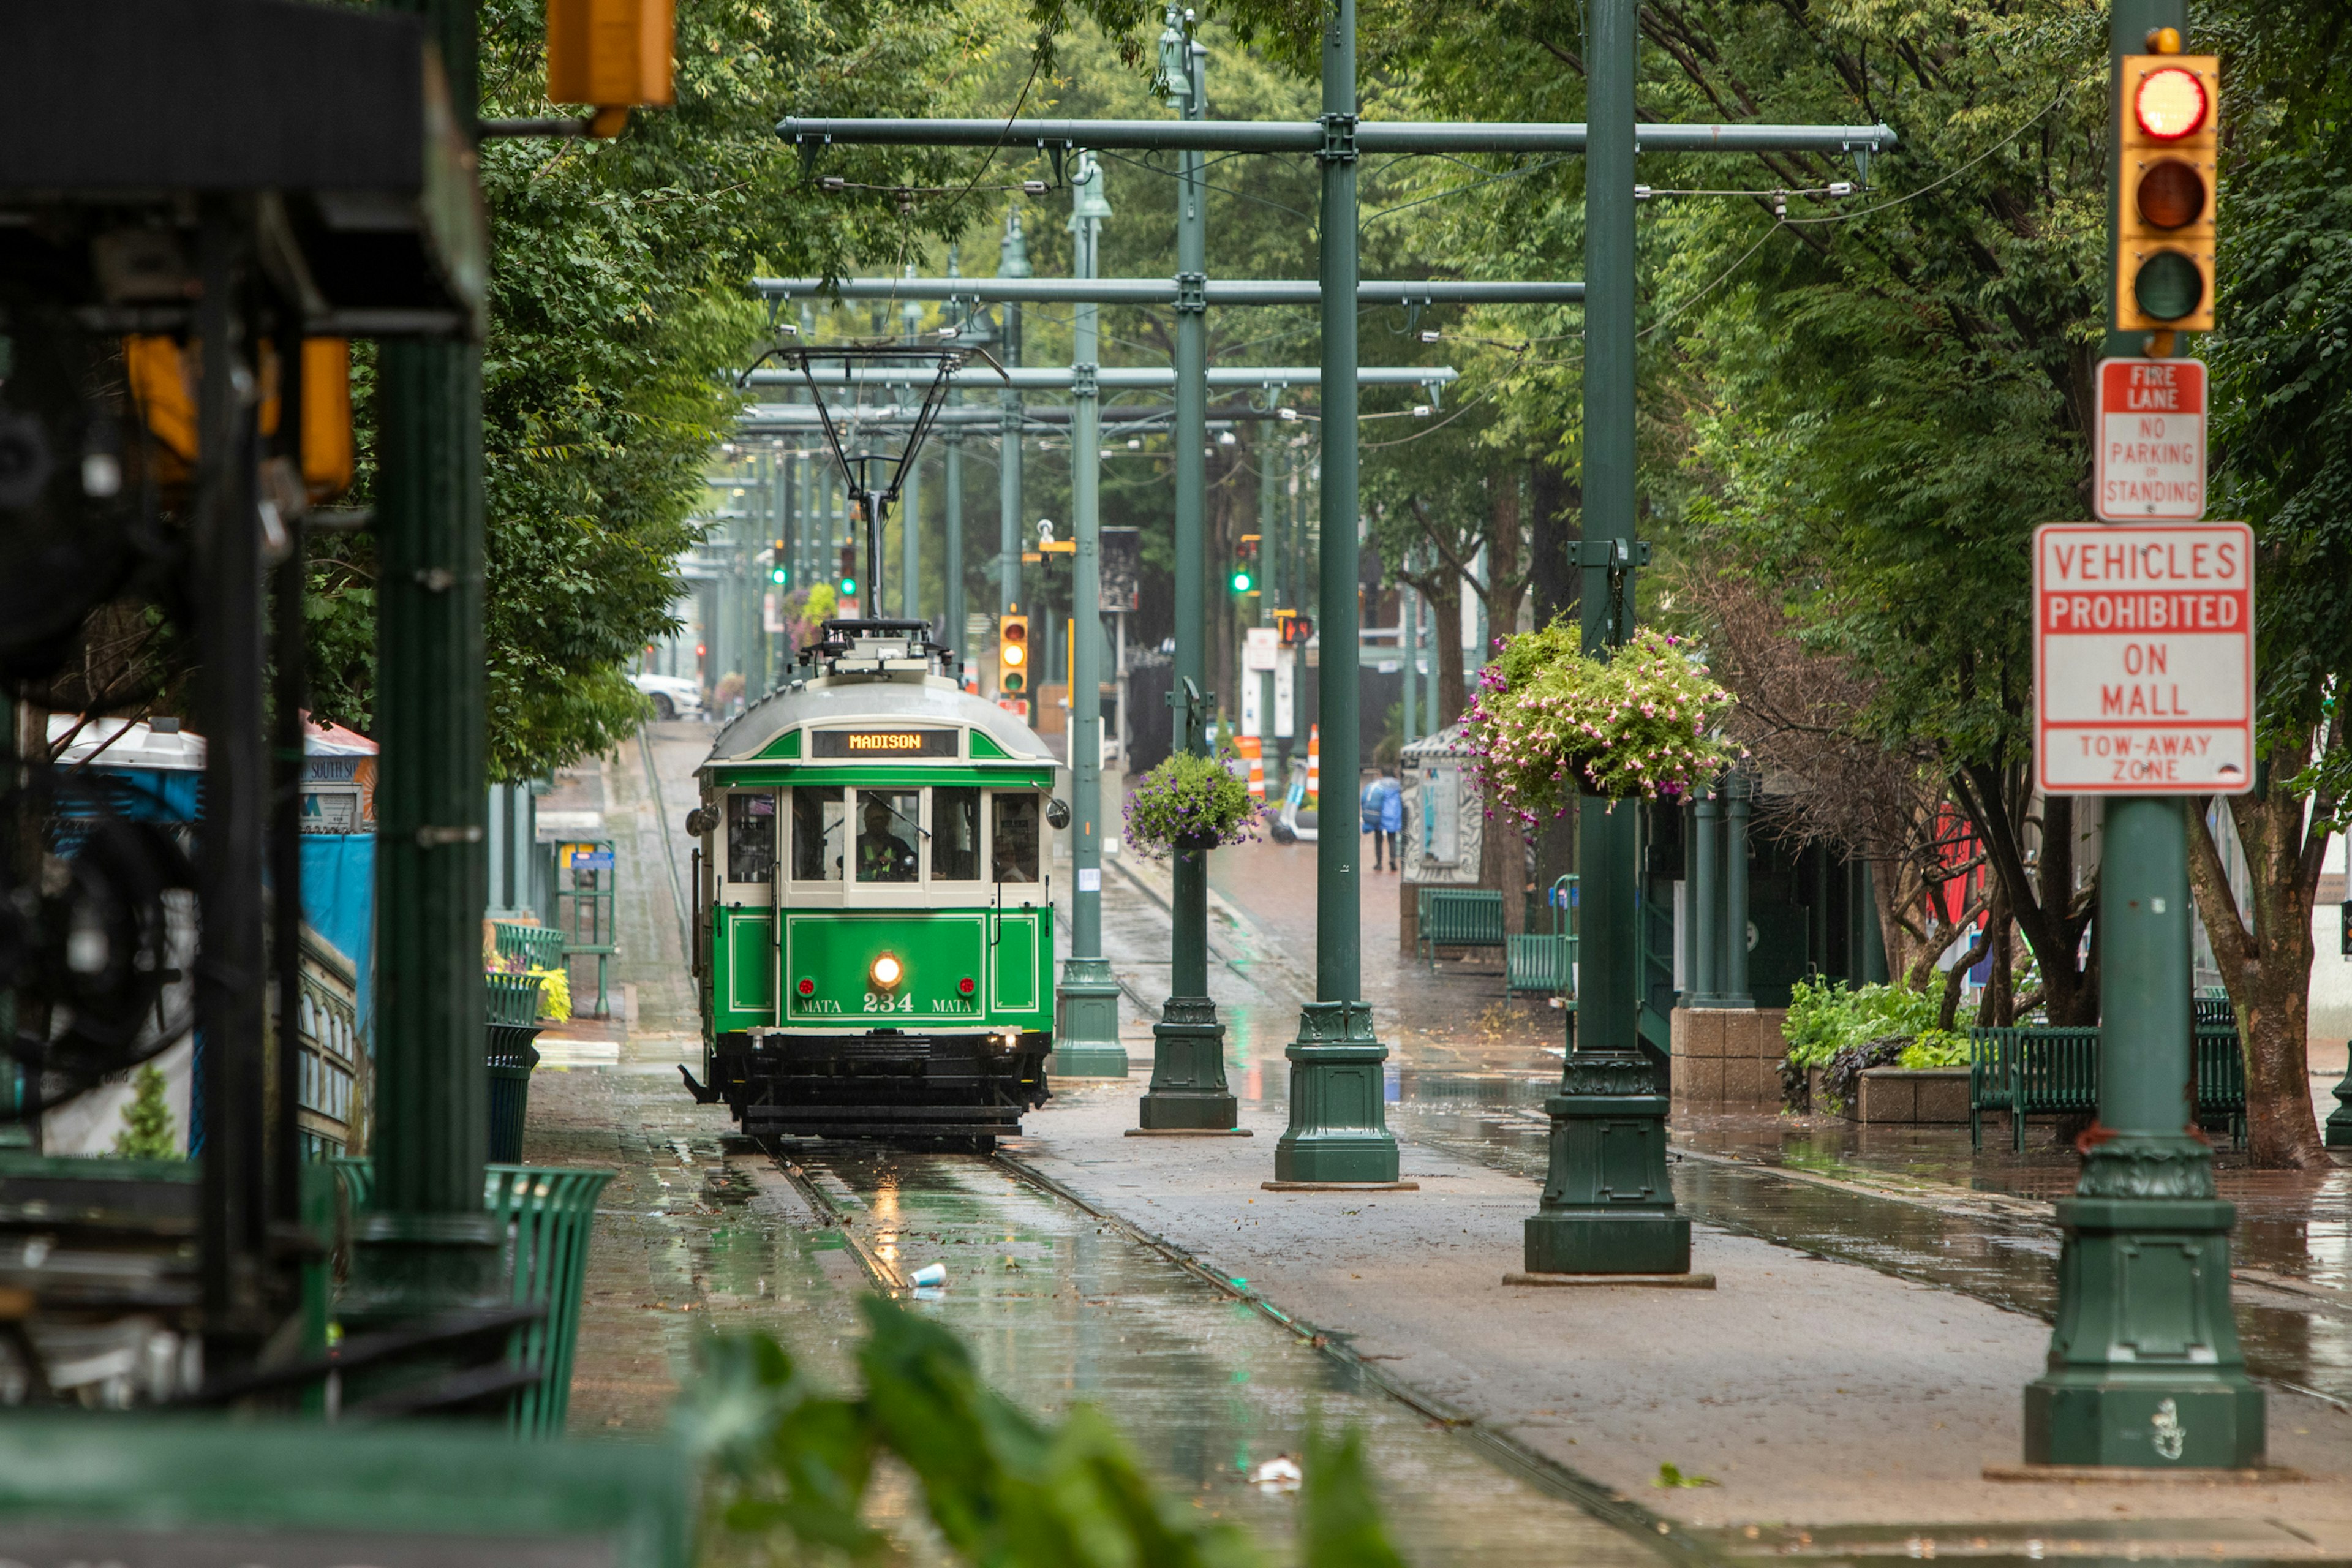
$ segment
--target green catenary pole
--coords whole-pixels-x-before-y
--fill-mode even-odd
[[[1580,916],[1580,988],[1560,1094],[1545,1102],[1551,1121],[1548,1177],[1538,1213],[1525,1223],[1524,1265],[1530,1273],[1677,1274],[1689,1271],[1689,1221],[1675,1212],[1665,1164],[1666,1093],[1638,1039],[1637,805],[1586,800],[1578,813]],[[1587,654],[1605,653],[1631,635],[1639,545],[1635,538],[1635,79],[1638,59],[1638,0],[1594,0],[1590,62],[1585,199],[1587,220],[1581,631]]]
[[[1321,769],[1318,848],[1317,1000],[1303,1009],[1298,1038],[1285,1050],[1292,1064],[1289,1123],[1276,1148],[1276,1179],[1307,1183],[1391,1183],[1399,1175],[1399,1149],[1384,1121],[1384,1047],[1377,1040],[1361,993],[1359,842],[1353,821],[1360,758],[1359,562],[1358,156],[1354,0],[1339,0],[1326,11],[1322,44],[1320,258],[1322,303],[1321,542],[1318,607]]]
[[[1017,390],[1009,388],[1000,394],[1001,438],[998,566],[1000,615],[1013,613],[1021,598],[1021,531],[1023,497],[1022,404]],[[1000,248],[999,277],[1031,277],[1018,208],[1008,211]],[[1023,342],[1022,305],[1013,301],[1005,306],[1002,363],[1009,368],[1021,363]]]
[[[1175,475],[1174,750],[1205,755],[1214,695],[1206,691],[1204,519],[1206,397],[1204,182],[1202,154],[1193,149],[1180,154],[1176,381],[1172,438]],[[1171,991],[1154,1031],[1154,1067],[1150,1086],[1139,1106],[1139,1127],[1151,1131],[1221,1131],[1234,1128],[1238,1106],[1227,1085],[1223,1062],[1223,1028],[1207,992],[1206,900],[1208,849],[1178,847],[1172,858]],[[1160,49],[1162,84],[1187,123],[1204,119],[1203,71],[1182,12],[1172,2],[1166,9]]]
[[[2044,1375],[2025,1389],[2025,1458],[2032,1464],[2207,1468],[2259,1466],[2266,1454],[2264,1393],[2247,1379],[2231,1312],[2230,1239],[2234,1206],[2217,1198],[2209,1148],[2195,1125],[2190,991],[2191,911],[2186,847],[2188,800],[2120,796],[2105,799],[2100,869],[2101,1056],[2098,1125],[2084,1141],[2086,1151],[2074,1196],[2057,1205],[2063,1238],[2059,1304]],[[2184,0],[2111,0],[2108,277],[2112,287],[2120,178],[2120,59],[2147,51],[2154,29],[2187,26]],[[2126,358],[2148,352],[2146,334],[2108,331],[2104,354]]]
[[[474,342],[394,340],[382,345],[379,381],[379,586],[378,1005],[374,1205],[360,1223],[346,1321],[394,1319],[495,1300],[501,1290],[499,1229],[483,1205],[488,1092],[479,922],[487,897],[481,353]],[[472,0],[428,0],[421,8],[448,72],[449,98],[458,123],[470,133],[476,112],[476,19]]]
[[[921,513],[920,455],[919,451],[908,464],[901,492],[902,569],[899,595],[901,619],[919,619],[920,587],[919,581]],[[910,348],[919,342],[924,313],[921,306],[910,298],[902,305],[903,337]],[[907,271],[909,278],[915,274],[914,263],[908,262]]]
[[[1118,1038],[1118,984],[1101,952],[1101,819],[1100,438],[1099,399],[1093,377],[1098,353],[1098,306],[1080,302],[1074,310],[1074,395],[1071,470],[1074,541],[1070,752],[1074,812],[1071,826],[1074,883],[1069,954],[1057,992],[1055,1047],[1048,1058],[1048,1071],[1058,1077],[1128,1077],[1129,1062]],[[1074,273],[1084,279],[1097,272],[1100,224],[1110,216],[1099,163],[1087,154],[1073,175]]]

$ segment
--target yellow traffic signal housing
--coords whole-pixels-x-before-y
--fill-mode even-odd
[[[2172,54],[2124,56],[2121,66],[2118,218],[2114,323],[2116,331],[2210,331],[2214,329],[2215,205],[2218,190],[2218,57]]]
[[[674,0],[546,0],[548,99],[554,103],[587,103],[598,109],[592,127],[596,136],[618,135],[630,107],[673,103]]]
[[[1022,615],[1005,615],[999,617],[997,649],[997,689],[1001,696],[1024,698],[1028,690],[1028,616]]]

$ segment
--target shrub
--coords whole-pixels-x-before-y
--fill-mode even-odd
[[[1853,1077],[1868,1067],[1895,1065],[1913,1069],[1966,1065],[1969,1058],[1966,1035],[1937,1028],[1938,999],[1931,992],[1877,983],[1850,990],[1844,983],[1814,976],[1792,986],[1791,1004],[1782,1027],[1789,1048],[1780,1070],[1786,1101],[1793,1110],[1810,1110],[1806,1069],[1822,1068],[1825,1107],[1835,1112],[1851,1095]]]
[[[163,1075],[152,1062],[142,1066],[133,1079],[133,1098],[123,1112],[124,1126],[114,1140],[112,1151],[116,1156],[137,1159],[181,1159],[184,1155],[166,1098],[166,1084]]]

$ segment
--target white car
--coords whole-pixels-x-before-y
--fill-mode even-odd
[[[636,689],[651,699],[656,720],[667,721],[682,718],[698,719],[702,716],[703,703],[700,685],[692,679],[648,673],[635,673],[630,678]]]

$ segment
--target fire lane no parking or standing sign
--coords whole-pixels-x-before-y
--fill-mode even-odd
[[[2096,794],[2239,794],[2252,787],[2253,600],[2252,530],[2242,522],[2107,524],[2047,523],[2035,531],[2036,773],[2045,792]]]

